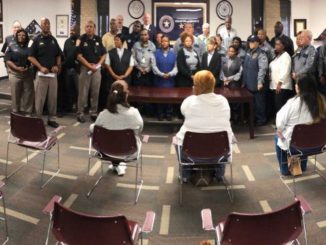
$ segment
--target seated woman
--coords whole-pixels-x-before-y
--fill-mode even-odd
[[[220,77],[221,65],[221,55],[217,52],[216,47],[217,47],[216,42],[214,37],[211,37],[206,40],[207,44],[207,51],[203,54],[202,58],[201,67],[202,70],[208,70],[212,72],[214,76],[216,81],[217,87],[221,87],[221,83],[219,81]]]
[[[193,82],[193,77],[196,72],[200,69],[200,58],[198,53],[193,49],[194,37],[194,36],[187,33],[188,32],[183,32],[180,38],[183,45],[183,49],[182,47],[178,52],[177,57],[177,65],[178,73],[176,79],[176,86],[179,87],[191,87]]]
[[[137,141],[138,146],[141,147],[141,142],[138,136],[139,136],[142,131],[143,127],[143,120],[139,112],[136,108],[130,106],[127,100],[128,96],[128,84],[122,80],[118,80],[112,84],[108,100],[107,108],[102,111],[99,115],[94,123],[90,125],[90,131],[93,132],[94,126],[97,125],[111,130],[132,129],[134,130]],[[126,168],[126,163],[112,162],[110,168],[115,170],[119,176],[124,176]]]
[[[231,145],[233,134],[230,122],[230,108],[227,99],[223,96],[214,93],[215,83],[215,79],[212,73],[206,70],[203,70],[196,73],[194,77],[193,90],[194,94],[184,100],[181,106],[181,113],[184,115],[185,119],[183,124],[176,136],[179,145],[182,145],[185,133],[188,131],[201,133],[214,132],[227,131],[231,150]],[[217,179],[221,179],[224,174],[224,165],[221,165],[216,172]],[[184,172],[188,173],[189,171]]]
[[[161,42],[160,47],[162,48],[155,50],[154,57],[152,61],[152,69],[155,76],[154,79],[154,87],[171,88],[175,87],[175,77],[177,73],[176,58],[174,51],[170,47],[170,41],[168,36],[163,35],[161,38]],[[165,118],[169,121],[173,120],[172,119],[172,112],[173,108],[171,104],[158,104],[157,106],[158,120],[161,121]]]
[[[301,75],[296,80],[295,89],[297,94],[296,96],[288,100],[286,104],[278,111],[276,118],[277,133],[275,137],[275,146],[280,169],[282,175],[290,175],[287,162],[287,154],[293,131],[295,125],[300,124],[315,123],[326,118],[326,98],[317,91],[317,83],[315,79],[312,75]],[[301,156],[301,167],[302,171],[305,171],[307,167],[307,156]]]

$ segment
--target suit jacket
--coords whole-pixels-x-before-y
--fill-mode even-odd
[[[216,80],[216,85],[218,85],[220,84],[220,80],[221,62],[221,55],[216,51],[214,51],[214,52],[209,65],[208,64],[208,53],[207,51],[203,54],[202,58],[201,69],[204,70],[208,70],[212,72]]]
[[[183,47],[182,49],[179,50],[177,56],[177,63],[178,73],[176,79],[176,87],[191,87],[193,84],[192,75],[193,75],[198,71],[200,70],[200,59],[198,53],[195,51],[197,55],[197,59],[198,61],[197,66],[195,71],[191,71],[188,65],[187,66],[186,58]]]

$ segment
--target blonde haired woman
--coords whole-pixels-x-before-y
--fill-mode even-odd
[[[194,95],[190,96],[184,100],[181,106],[181,112],[185,118],[182,126],[176,136],[179,145],[182,145],[185,133],[188,131],[202,133],[227,131],[229,137],[230,149],[233,136],[233,134],[230,122],[230,107],[227,99],[223,96],[214,93],[215,83],[216,83],[214,75],[209,70],[203,70],[198,72],[194,75],[193,90]],[[217,178],[220,179],[224,174],[224,166],[221,166],[217,171]],[[186,171],[187,174],[190,171]]]

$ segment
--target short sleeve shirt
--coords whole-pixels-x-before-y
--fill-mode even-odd
[[[39,34],[34,40],[30,49],[30,56],[31,56],[35,57],[40,64],[44,67],[51,69],[55,64],[56,66],[56,59],[57,57],[62,55],[62,52],[60,47],[58,44],[57,40],[51,35],[47,35]]]
[[[20,45],[15,42],[9,45],[5,56],[6,57],[6,61],[12,61],[16,66],[23,67],[29,67],[30,65],[30,63],[27,58],[30,54],[30,49],[26,46],[28,45]]]
[[[77,54],[82,54],[82,55],[89,63],[93,63],[95,64],[99,62],[101,58],[106,52],[106,51],[103,45],[102,40],[100,37],[95,35],[91,38],[90,38],[85,34],[83,34],[77,43]]]

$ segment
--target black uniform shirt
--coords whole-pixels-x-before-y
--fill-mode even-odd
[[[30,66],[30,63],[27,58],[30,54],[30,50],[27,45],[24,45],[14,42],[9,45],[5,55],[5,60],[8,61],[12,61],[16,66],[20,67],[24,67],[26,68]]]
[[[93,38],[89,38],[86,34],[84,34],[80,37],[80,41],[78,45],[77,43],[77,54],[82,54],[83,57],[90,63],[97,64],[100,60],[102,55],[103,56],[106,52],[101,39],[99,36],[94,35]]]
[[[76,43],[76,37],[70,37],[65,41],[64,48],[64,59],[63,66],[66,68],[75,68],[78,63],[76,61],[77,52]]]
[[[31,52],[30,56],[31,56],[35,57],[42,66],[47,68],[50,69],[54,66],[56,65],[56,59],[57,57],[62,55],[62,52],[58,44],[56,39],[53,36],[49,35],[46,36],[42,34],[36,36],[31,47]]]

